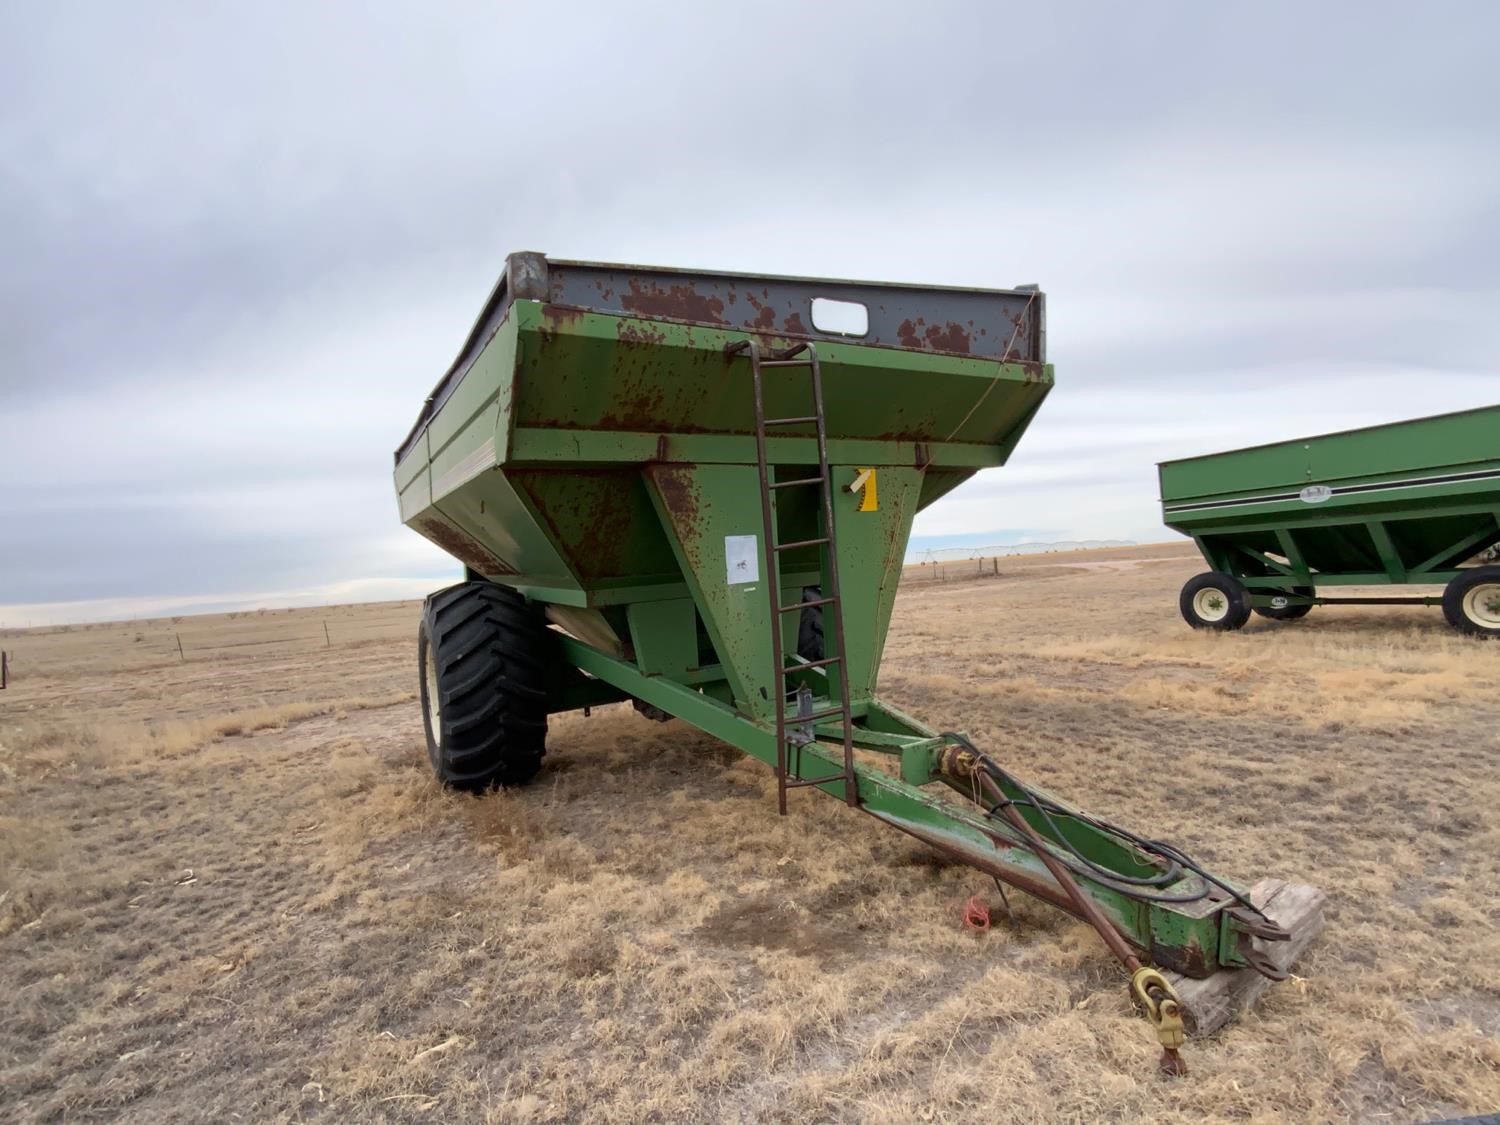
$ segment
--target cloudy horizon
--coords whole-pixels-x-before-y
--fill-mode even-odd
[[[453,579],[455,563],[398,522],[390,456],[464,337],[509,252],[738,271],[996,287],[1037,282],[1048,294],[1048,348],[1057,386],[1007,468],[983,473],[917,517],[917,536],[1162,540],[1154,464],[1165,459],[1497,402],[1500,182],[1493,8],[1474,2],[1425,11],[1389,4],[1009,8],[940,3],[843,8],[772,4],[731,16],[706,5],[573,5],[567,27],[543,9],[376,5],[348,11],[314,6],[13,6],[0,20],[15,57],[0,75],[0,333],[0,434],[7,473],[0,494],[0,626],[415,596]]]

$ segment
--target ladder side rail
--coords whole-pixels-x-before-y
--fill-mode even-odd
[[[828,459],[825,417],[820,366],[815,345],[809,343],[807,351],[813,391],[820,473],[823,479],[822,493],[827,577],[830,588],[826,594],[831,603],[825,610],[825,635],[827,616],[832,616],[837,647],[840,694],[839,702],[843,713],[843,746],[845,791],[846,803],[853,808],[859,806],[854,765],[852,734],[853,719],[850,707],[848,675],[839,586],[832,497],[832,484]]]
[[[787,759],[784,655],[782,651],[778,554],[775,541],[775,526],[766,447],[766,423],[760,349],[755,340],[746,340],[751,367],[756,427],[757,461],[763,524],[764,579],[767,583],[771,614],[775,702],[776,770],[779,814],[787,813]]]

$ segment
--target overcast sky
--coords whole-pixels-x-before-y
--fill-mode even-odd
[[[15,4],[0,9],[0,624],[420,594],[453,578],[450,560],[398,523],[390,454],[465,335],[510,251],[721,269],[987,286],[1037,282],[1046,290],[1056,389],[1008,468],[984,473],[918,517],[917,534],[1162,539],[1153,463],[1165,458],[1500,401],[1500,65],[1500,8],[1476,4],[737,4],[492,4]]]

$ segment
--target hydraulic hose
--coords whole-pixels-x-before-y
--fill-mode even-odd
[[[1199,901],[1209,896],[1211,886],[1220,888],[1240,905],[1264,918],[1263,912],[1233,886],[1211,874],[1173,845],[1148,839],[1105,820],[1060,807],[1032,790],[959,732],[942,732],[942,736],[972,753],[983,777],[1009,785],[1021,797],[1009,798],[995,785],[996,803],[986,811],[992,818],[1000,806],[1035,808],[1049,831],[1052,843],[1066,850],[1061,855],[1033,829],[1025,844],[1040,856],[1043,850],[1072,871],[1103,883],[1117,892],[1138,901],[1177,904]],[[1134,876],[1101,866],[1079,851],[1057,826],[1053,816],[1081,821],[1123,843],[1153,856],[1165,864],[1164,870],[1148,876]],[[1143,889],[1164,887],[1181,879],[1184,869],[1198,876],[1205,884],[1200,890],[1169,894]]]

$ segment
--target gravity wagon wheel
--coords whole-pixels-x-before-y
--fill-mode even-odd
[[[418,640],[421,703],[428,756],[438,777],[446,786],[475,792],[524,783],[537,773],[544,753],[547,722],[545,671],[551,636],[538,609],[513,589],[482,580],[452,586],[429,596],[424,605]]]
[[[799,615],[797,654],[808,661],[822,660],[825,655],[822,606],[803,607]],[[809,586],[802,589],[802,602],[816,601],[822,598],[820,586]]]
[[[1182,589],[1179,600],[1179,608],[1184,619],[1194,628],[1226,631],[1238,629],[1246,623],[1250,614],[1250,599],[1246,589],[1234,576],[1209,571],[1190,579]]]
[[[1253,612],[1269,619],[1284,621],[1297,620],[1306,616],[1313,607],[1309,604],[1290,604],[1281,606],[1275,606],[1253,607]],[[1314,589],[1306,587],[1295,587],[1285,592],[1293,595],[1305,597],[1313,597]]]
[[[1463,571],[1446,585],[1443,597],[1443,610],[1448,622],[1456,628],[1471,635],[1486,637],[1500,636],[1500,566],[1485,566]]]

